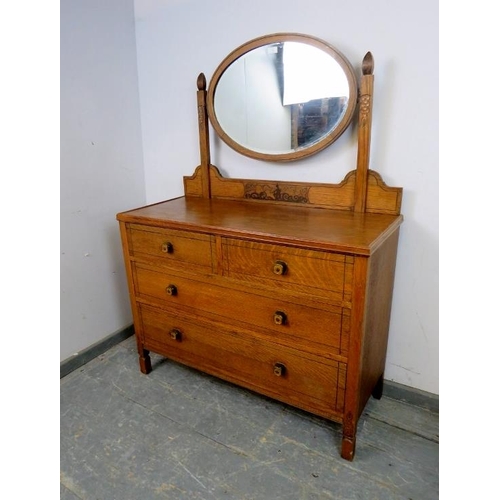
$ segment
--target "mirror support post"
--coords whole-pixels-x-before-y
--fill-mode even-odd
[[[206,79],[204,74],[200,73],[197,80],[197,97],[198,119],[199,133],[200,159],[202,191],[202,198],[211,198],[210,179],[210,148],[209,139],[208,118],[206,106],[207,95],[206,86]]]
[[[365,212],[366,206],[368,175],[370,156],[371,129],[372,117],[373,89],[374,77],[373,73],[374,65],[373,55],[369,51],[363,59],[362,68],[362,74],[360,89],[359,104],[358,143],[358,151],[355,190],[355,199],[354,212]]]

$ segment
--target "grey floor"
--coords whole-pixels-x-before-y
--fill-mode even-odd
[[[421,500],[438,498],[439,476],[438,413],[386,397],[378,401],[371,398],[359,423],[356,456],[352,463],[339,457],[341,426],[249,392],[159,357],[153,355],[153,371],[147,376],[140,373],[135,348],[135,338],[131,337],[61,379],[60,499],[122,500],[179,499],[311,500],[316,499],[403,499]]]

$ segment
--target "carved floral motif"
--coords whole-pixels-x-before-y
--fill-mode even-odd
[[[286,187],[286,191],[282,190],[279,184],[251,183],[245,183],[245,198],[291,202],[294,203],[309,203],[309,187],[305,186],[297,186],[289,185]]]
[[[360,99],[360,121],[363,122],[368,118],[368,116],[370,108],[371,99],[370,95],[362,95]]]
[[[199,122],[201,125],[204,121],[205,115],[205,110],[204,106],[200,105],[198,107],[198,116]]]

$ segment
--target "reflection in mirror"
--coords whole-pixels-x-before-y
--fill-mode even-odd
[[[244,53],[229,64],[219,77],[213,97],[213,104],[216,123],[230,140],[256,154],[286,156],[309,148],[329,137],[343,120],[341,133],[350,119],[346,114],[353,106],[348,103],[356,99],[354,77],[346,69],[351,69],[348,63],[342,64],[329,53],[311,44],[298,41],[278,41],[260,46]]]

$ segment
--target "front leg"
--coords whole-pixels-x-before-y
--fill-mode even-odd
[[[139,347],[138,349],[139,357],[139,361],[141,373],[148,374],[152,371],[151,359],[149,354],[149,350]]]
[[[357,422],[354,418],[353,413],[350,411],[346,413],[344,418],[343,429],[342,445],[341,450],[341,457],[349,461],[352,461],[355,453],[356,435]]]

